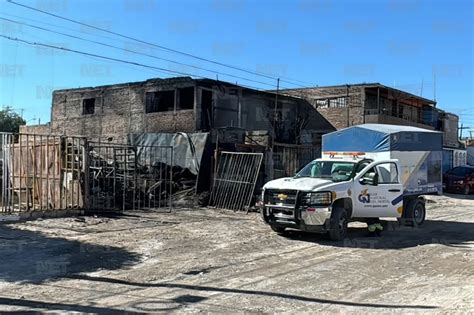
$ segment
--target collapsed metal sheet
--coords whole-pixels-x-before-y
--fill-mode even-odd
[[[138,147],[137,156],[139,160],[144,153],[140,148],[142,147],[159,146],[169,146],[173,147],[173,165],[189,170],[193,175],[198,175],[201,161],[208,137],[208,133],[142,133],[140,134],[129,134],[128,139],[129,144]],[[166,157],[158,155],[152,157],[154,163],[166,163]]]

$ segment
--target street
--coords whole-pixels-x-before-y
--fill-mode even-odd
[[[451,195],[430,197],[427,206],[427,221],[422,228],[398,227],[396,221],[388,222],[382,237],[368,237],[365,224],[351,223],[348,240],[333,243],[322,236],[293,231],[281,237],[264,224],[257,213],[244,213],[202,208],[194,209],[176,208],[171,213],[157,212],[127,212],[120,216],[77,217],[48,219],[0,225],[0,313],[62,311],[117,314],[126,313],[182,312],[241,313],[305,312],[422,313],[469,313],[474,307],[474,196]]]

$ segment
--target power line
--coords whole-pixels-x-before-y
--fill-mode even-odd
[[[28,45],[35,46],[45,47],[53,49],[61,50],[78,54],[90,57],[96,58],[127,64],[155,70],[157,71],[170,73],[182,75],[187,76],[196,77],[204,79],[209,79],[209,78],[193,74],[177,71],[167,69],[159,67],[144,64],[132,61],[100,55],[63,47],[42,43],[37,42],[33,42],[19,38],[15,38],[8,36],[0,34],[0,38],[4,38],[9,40],[14,41],[20,42]],[[239,84],[240,86],[252,89],[261,91],[261,89],[247,85]]]
[[[137,66],[158,70],[176,74],[188,76],[192,76],[197,77],[196,75],[191,74],[173,70],[171,70],[159,67],[147,65],[136,62],[121,59],[117,58],[109,57],[95,54],[81,51],[53,45],[42,43],[37,42],[33,42],[0,34],[0,37],[13,41],[21,42],[28,45],[45,47],[53,49],[61,50],[74,53],[107,60],[124,63],[131,64]],[[206,77],[201,77],[204,78]]]
[[[140,52],[129,49],[116,46],[88,39],[82,37],[61,32],[23,22],[0,17],[0,20],[4,20],[10,22],[15,23],[48,32],[64,36],[75,39],[92,43],[99,45],[132,53],[145,56],[151,58],[168,62],[197,69],[202,70],[216,74],[219,74],[251,82],[265,85],[273,87],[276,86],[268,83],[231,74],[201,67],[180,62]]]
[[[259,76],[264,77],[275,80],[279,79],[279,78],[265,74],[249,70],[239,67],[231,65],[216,61],[210,59],[197,56],[192,54],[149,42],[126,35],[95,26],[59,15],[16,2],[11,0],[7,0],[7,2],[15,5],[19,6],[54,17],[60,19],[73,23],[84,26],[104,32],[127,39],[151,46],[174,53],[182,55],[217,65],[234,69],[240,71]],[[280,79],[280,81],[288,83],[296,86],[307,87],[305,86],[291,82],[292,81],[308,84],[308,83],[299,80],[288,78],[283,78],[286,80]]]
[[[77,33],[84,33],[84,31],[78,30],[73,28],[57,25],[43,21],[38,20],[20,16],[7,13],[4,12],[0,12],[1,15],[4,15],[9,17],[18,18],[24,20],[41,24],[49,26],[55,28],[71,31]],[[87,34],[97,37],[114,41],[122,43],[126,43],[127,42],[121,40],[121,39],[114,38],[110,36],[107,36],[96,33],[97,34]]]

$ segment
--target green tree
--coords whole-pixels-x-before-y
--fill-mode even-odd
[[[26,121],[17,113],[10,107],[7,106],[0,110],[0,132],[15,132],[13,133],[19,132],[19,129],[20,125],[25,125]]]

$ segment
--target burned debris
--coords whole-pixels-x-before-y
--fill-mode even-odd
[[[87,141],[84,156],[81,161],[84,170],[77,176],[83,192],[83,207],[94,210],[149,208],[168,206],[173,202],[182,202],[185,198],[188,205],[207,205],[209,201],[215,206],[242,210],[249,206],[265,181],[291,174],[310,160],[320,156],[321,135],[334,129],[307,101],[301,98],[250,89],[235,84],[214,80],[180,77],[168,79],[152,79],[146,81],[97,87],[53,91],[52,119],[47,128],[49,134],[58,134],[64,136],[79,135]],[[237,193],[242,195],[243,204],[226,204],[220,195],[226,191],[235,176],[246,187],[235,188]],[[241,161],[240,170],[244,173],[236,173],[220,164],[234,153],[247,157],[257,155],[259,163]],[[45,128],[38,127],[38,132],[29,126],[28,133],[44,133]]]
[[[5,213],[73,209],[84,211],[121,211],[129,209],[172,209],[170,199],[176,185],[173,181],[173,148],[165,146],[150,146],[142,147],[118,144],[89,142],[86,138],[78,137],[26,134],[11,134],[3,133],[1,139],[2,183],[0,212]],[[160,161],[155,159],[160,156]]]

